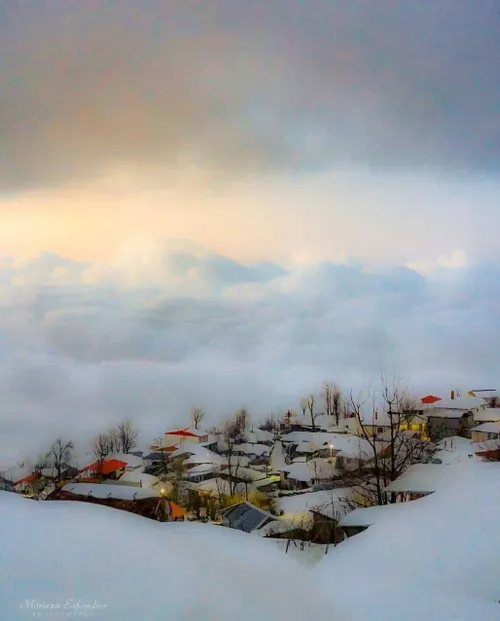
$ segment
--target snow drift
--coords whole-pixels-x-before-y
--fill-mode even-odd
[[[331,592],[340,613],[349,613],[355,621],[377,620],[392,621],[492,621],[500,619],[500,585],[500,463],[467,463],[450,466],[433,466],[437,469],[446,468],[450,476],[448,487],[422,499],[407,503],[404,511],[387,511],[377,524],[341,544],[319,564],[316,570],[323,585]],[[356,590],[360,597],[353,596]]]
[[[11,621],[37,616],[64,618],[89,615],[96,620],[147,621],[274,621],[278,618],[297,621],[312,617],[338,621],[326,596],[314,585],[314,573],[307,572],[281,552],[256,538],[220,527],[197,524],[159,523],[109,508],[76,502],[34,502],[7,492],[0,492],[0,575],[0,620]]]

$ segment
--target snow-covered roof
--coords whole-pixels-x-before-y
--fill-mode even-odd
[[[254,455],[259,456],[270,455],[271,447],[261,444],[255,443],[257,444],[246,443],[236,445],[235,449],[239,452],[245,453],[247,455]]]
[[[473,428],[472,431],[478,432],[491,433],[500,433],[500,421],[496,422],[491,422],[483,423]]]
[[[252,431],[245,431],[245,438],[248,443],[256,444],[266,442],[273,442],[274,438],[274,433],[264,430],[259,429],[255,429]]]
[[[190,489],[210,493],[216,496],[221,495],[230,496],[233,490],[237,493],[245,493],[246,487],[244,483],[231,484],[225,479],[219,477],[215,477],[195,484],[190,484]]]
[[[218,472],[221,467],[219,464],[207,463],[199,464],[191,468],[185,473],[184,478],[191,478],[195,476],[205,475],[211,473]]]
[[[295,462],[283,468],[283,472],[288,473],[288,478],[298,481],[309,483],[315,480],[323,480],[333,478],[336,472],[336,459],[331,460],[324,458],[316,458],[305,462]]]
[[[500,408],[485,408],[474,412],[474,421],[479,423],[484,422],[495,422],[500,421]]]
[[[149,487],[158,484],[158,478],[152,475],[145,473],[138,469],[136,469],[131,471],[127,471],[120,477],[119,481],[122,482],[136,483],[138,484],[142,483],[142,487]]]
[[[494,464],[478,462],[471,459],[463,462],[465,463],[454,463],[450,465],[424,464],[416,464],[412,466],[397,479],[388,485],[385,489],[386,492],[397,492],[432,493],[445,490],[453,484],[460,485],[460,478],[465,476],[466,473],[473,470],[478,473],[483,471],[488,473],[488,468],[492,466],[497,466],[497,471],[500,477],[500,464]],[[478,442],[477,447],[481,446]]]
[[[112,499],[129,500],[135,500],[158,497],[159,495],[157,490],[150,488],[144,488],[132,486],[107,484],[81,483],[69,483],[62,488],[62,491],[81,496],[91,496],[95,498],[104,499],[108,498]]]
[[[263,471],[259,471],[251,468],[241,466],[237,467],[231,468],[231,473],[234,478],[238,478],[242,479],[246,481],[258,481],[266,478],[267,474]],[[222,471],[229,474],[229,466],[222,466]]]
[[[432,411],[436,409],[461,409],[467,411],[474,410],[487,407],[487,401],[481,397],[463,396],[452,398],[444,398],[432,404],[426,405],[423,406],[424,413],[427,415],[433,416]]]
[[[406,511],[410,503],[401,502],[403,503],[397,503],[377,506],[358,508],[348,513],[340,520],[339,525],[342,527],[368,527],[376,524],[385,517],[389,513],[391,514],[400,513],[404,519],[404,511]],[[412,502],[419,502],[419,499]]]
[[[184,463],[189,464],[216,463],[222,463],[225,458],[201,445],[197,444],[185,444],[169,455],[173,458],[186,455],[188,456]]]
[[[349,509],[353,491],[349,488],[339,488],[334,490],[311,492],[305,492],[300,494],[284,496],[278,499],[278,509],[283,512],[282,518],[288,519],[311,518],[307,514],[312,510],[320,510],[324,512],[332,511],[332,517],[335,510],[342,514],[346,513]]]
[[[126,463],[128,467],[133,468],[139,468],[143,466],[143,461],[142,457],[139,457],[131,454],[119,453],[115,453],[111,455],[110,454],[109,459],[115,459]]]
[[[247,501],[243,501],[227,508],[222,512],[225,519],[231,528],[237,528],[245,532],[250,533],[260,529],[266,521],[271,520],[276,521],[278,518],[272,514],[258,507]]]
[[[298,415],[290,417],[290,425],[308,428],[314,427],[318,429],[328,430],[341,430],[341,427],[337,427],[335,417],[324,414],[319,414],[314,417],[314,425],[310,414],[303,415]]]

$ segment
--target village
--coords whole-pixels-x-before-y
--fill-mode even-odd
[[[335,385],[327,382],[318,396],[310,395],[301,401],[299,413],[289,409],[283,416],[254,422],[243,408],[224,423],[210,429],[205,424],[205,412],[200,408],[193,408],[189,427],[169,430],[143,448],[132,422],[124,422],[105,434],[98,435],[87,451],[78,452],[72,442],[58,439],[47,454],[30,463],[19,464],[1,473],[0,488],[39,501],[77,501],[104,505],[162,522],[181,521],[202,521],[275,541],[286,552],[309,550],[316,555],[325,554],[342,541],[371,527],[389,515],[403,515],[403,505],[446,488],[447,483],[459,476],[456,466],[480,462],[500,461],[500,409],[495,391],[471,391],[462,397],[457,390],[442,398],[431,394],[416,400],[395,386],[385,386],[379,404],[343,396]]]

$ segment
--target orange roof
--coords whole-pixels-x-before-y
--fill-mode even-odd
[[[432,404],[442,400],[441,398],[433,395],[427,395],[421,399],[421,402],[425,404]]]
[[[80,472],[93,471],[91,472],[100,473],[104,475],[108,475],[126,467],[127,463],[123,461],[115,459],[111,459],[103,461],[101,465],[99,462],[95,462],[81,469]]]
[[[185,511],[182,507],[175,503],[171,501],[169,501],[169,505],[172,513],[173,518],[180,518],[185,517]]]
[[[177,430],[176,431],[166,432],[165,435],[172,435],[184,437],[194,437],[198,438],[200,436],[188,430],[190,429],[188,428],[185,429]]]
[[[17,486],[24,483],[30,483],[40,478],[40,475],[36,473],[31,473],[33,474],[28,475],[21,479],[15,482],[14,481],[14,486]]]

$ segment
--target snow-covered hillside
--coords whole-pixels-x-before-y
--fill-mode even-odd
[[[422,499],[407,503],[404,511],[386,511],[382,519],[366,531],[347,540],[324,558],[315,569],[325,588],[332,594],[341,614],[352,615],[352,621],[475,621],[499,621],[500,615],[500,590],[500,463],[467,463],[453,466],[433,466],[437,469],[448,468],[451,475],[448,487]]]
[[[159,523],[114,509],[77,502],[34,502],[7,492],[0,492],[0,620],[10,621],[33,618],[35,612],[46,618],[75,618],[75,612],[90,612],[86,609],[64,608],[66,601],[86,606],[96,603],[101,607],[91,609],[93,621],[166,621],[274,621],[279,618],[296,621],[312,618],[342,621],[334,612],[327,595],[316,588],[313,575],[276,548],[259,539],[220,527],[189,523]],[[44,604],[60,607],[54,610],[41,608]]]

